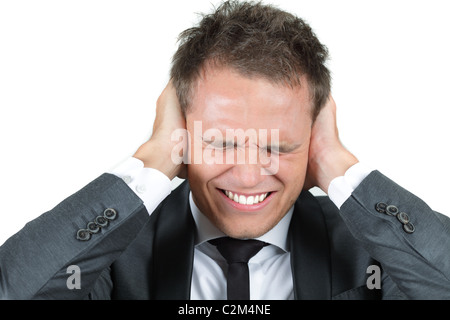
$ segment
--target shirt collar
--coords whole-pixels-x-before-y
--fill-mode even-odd
[[[189,200],[191,212],[196,225],[196,229],[195,244],[196,246],[215,238],[227,236],[223,232],[218,229],[198,208],[192,198],[192,191],[189,195]],[[260,237],[256,238],[257,239],[276,246],[289,253],[288,241],[287,237],[294,206],[292,206],[284,217],[279,222],[276,226]]]

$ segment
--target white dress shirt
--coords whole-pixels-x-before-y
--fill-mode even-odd
[[[290,260],[290,250],[287,239],[289,226],[293,211],[292,206],[282,220],[272,229],[257,239],[271,244],[264,247],[253,257],[249,260],[250,290],[250,300],[287,300],[294,299],[292,274]],[[223,232],[213,225],[207,217],[203,215],[195,204],[190,193],[189,198],[190,207],[196,227],[193,271],[191,285],[191,300],[226,299],[226,279],[227,263],[215,246],[211,245],[208,240],[223,236]],[[144,167],[143,162],[133,157],[125,161],[110,172],[123,179],[129,186],[143,201],[149,214],[171,193],[171,182],[168,177],[158,170]],[[330,183],[328,195],[339,209],[359,184],[372,170],[358,163],[348,169],[344,176],[336,178]]]

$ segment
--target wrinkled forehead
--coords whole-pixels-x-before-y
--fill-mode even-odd
[[[273,122],[274,125],[282,120],[298,121],[300,117],[310,116],[313,104],[309,91],[306,78],[304,76],[300,85],[293,86],[286,83],[274,83],[261,76],[245,76],[231,68],[209,68],[204,69],[192,88],[191,105],[187,113],[197,120],[219,120],[252,123]]]
[[[188,128],[193,129],[194,122],[201,123],[202,130],[219,129],[224,136],[227,130],[254,130],[258,133],[265,130],[270,136],[272,130],[278,130],[280,139],[292,141],[308,135],[312,123],[311,110],[312,104],[309,94],[307,85],[291,87],[287,85],[275,84],[262,77],[246,77],[231,69],[213,69],[205,74],[197,81],[192,97],[192,106],[186,116]]]

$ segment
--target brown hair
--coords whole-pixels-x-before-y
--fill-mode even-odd
[[[329,95],[331,78],[330,73],[325,65],[328,55],[327,48],[321,44],[309,26],[301,19],[289,13],[268,5],[252,2],[225,1],[211,14],[204,15],[198,25],[182,32],[179,37],[180,44],[173,58],[171,71],[170,75],[173,81],[182,110],[186,112],[189,107],[191,90],[205,64],[211,62],[218,66],[231,67],[244,76],[261,76],[275,83],[285,83],[293,86],[300,85],[300,76],[305,75],[309,86],[309,90],[313,103],[312,119],[314,120],[327,100]]]

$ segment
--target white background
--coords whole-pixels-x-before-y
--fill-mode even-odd
[[[150,136],[156,100],[167,81],[171,58],[176,48],[177,34],[199,20],[198,12],[209,12],[216,2],[204,1],[80,1],[3,1],[0,7],[0,243],[23,227],[26,222],[49,210],[65,198],[128,157]],[[434,210],[450,215],[450,205],[446,196],[450,179],[449,167],[450,107],[448,91],[450,68],[448,1],[278,1],[265,2],[272,3],[305,19],[330,51],[329,67],[333,74],[333,94],[338,106],[338,122],[342,141],[362,161],[373,166],[427,202]]]

